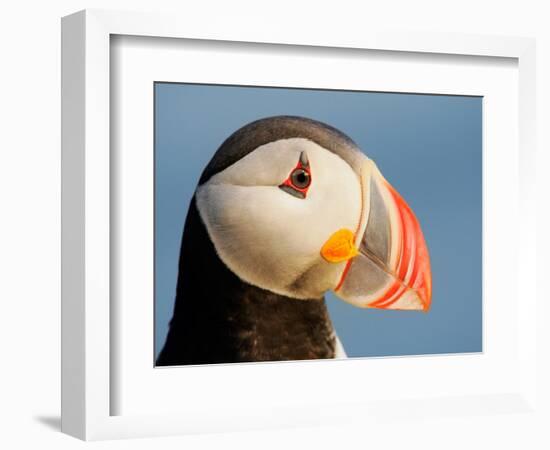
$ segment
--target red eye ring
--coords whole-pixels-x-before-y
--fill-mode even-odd
[[[293,169],[288,177],[279,187],[286,192],[298,198],[305,199],[312,180],[311,172],[308,159],[306,153],[302,151],[298,163],[294,169]]]

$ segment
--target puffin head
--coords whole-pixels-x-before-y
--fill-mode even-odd
[[[360,307],[391,309],[429,310],[431,298],[431,273],[427,247],[417,219],[407,204],[384,178],[373,161],[368,158],[349,137],[329,125],[301,117],[279,116],[258,120],[239,129],[223,143],[203,172],[196,191],[196,202],[199,213],[219,257],[234,274],[247,283],[278,294],[297,299],[317,299],[332,289],[341,299]]]

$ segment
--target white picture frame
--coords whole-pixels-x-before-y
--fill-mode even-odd
[[[62,25],[62,298],[62,431],[85,440],[166,435],[227,430],[240,430],[349,421],[355,417],[378,416],[389,418],[404,414],[395,411],[395,404],[402,404],[411,415],[452,413],[465,415],[495,413],[505,408],[516,412],[537,411],[536,370],[536,289],[531,280],[536,251],[534,190],[535,130],[535,44],[533,39],[449,34],[425,34],[351,30],[347,33],[329,36],[313,27],[303,30],[285,30],[253,23],[235,30],[228,24],[219,23],[207,25],[193,22],[192,18],[167,15],[88,10],[63,18]],[[410,55],[455,55],[517,59],[519,90],[518,102],[519,178],[512,180],[514,194],[519,201],[513,208],[522,218],[517,223],[517,278],[511,286],[525,286],[521,302],[517,302],[517,340],[517,376],[506,389],[457,397],[425,394],[423,399],[397,398],[332,402],[329,409],[322,404],[288,405],[282,404],[253,411],[220,402],[215,412],[205,412],[195,398],[196,408],[178,412],[123,414],[113,415],[113,393],[117,386],[112,377],[113,353],[111,337],[116,335],[116,324],[111,319],[111,194],[110,188],[114,175],[110,171],[111,125],[111,39],[112,35],[151,37],[293,46],[304,48],[330,48],[333,53],[350,49],[406,53]],[[408,359],[404,358],[397,364],[406,365]],[[355,368],[363,363],[353,361]],[[326,365],[315,370],[326,370]]]

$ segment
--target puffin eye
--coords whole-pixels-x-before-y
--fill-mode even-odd
[[[309,174],[306,170],[300,168],[293,171],[290,176],[290,180],[293,186],[298,189],[306,189],[311,182],[311,178]]]
[[[292,171],[288,177],[279,187],[281,189],[289,194],[301,199],[305,199],[309,188],[311,184],[311,172],[306,152],[302,152],[297,165]]]

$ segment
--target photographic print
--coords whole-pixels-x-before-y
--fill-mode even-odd
[[[482,97],[156,82],[155,89],[155,366],[160,366],[330,359],[482,352]]]

